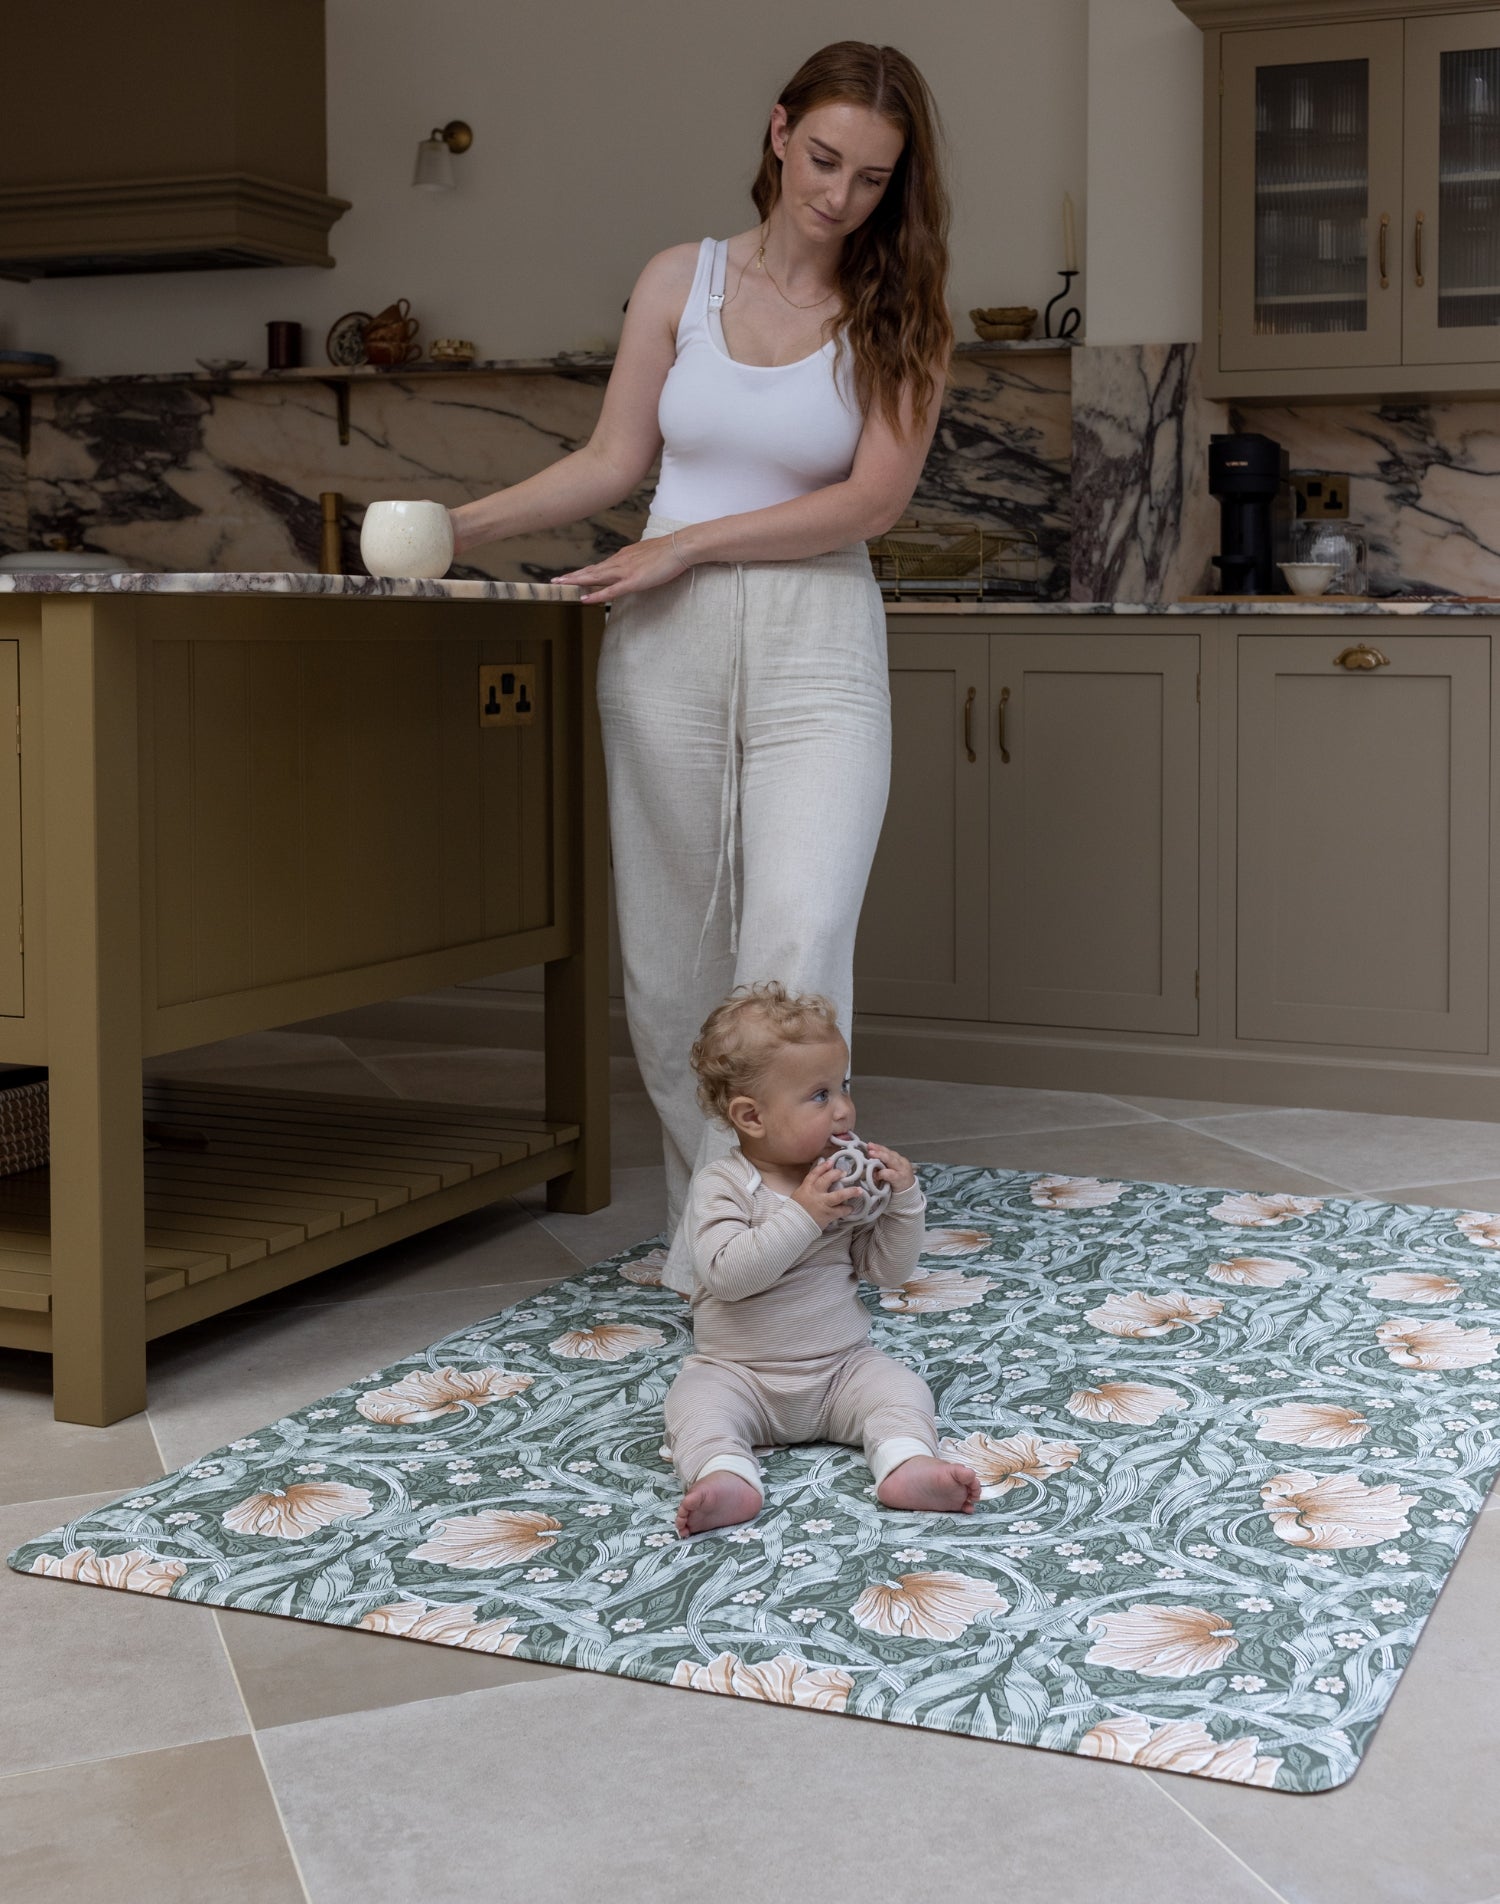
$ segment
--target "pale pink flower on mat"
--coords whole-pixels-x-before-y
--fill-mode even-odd
[[[1085,1733],[1077,1748],[1079,1755],[1265,1787],[1273,1787],[1281,1760],[1256,1756],[1260,1740],[1253,1735],[1216,1743],[1199,1721],[1169,1721],[1155,1728],[1143,1717],[1134,1715],[1100,1722]]]
[[[1221,1665],[1238,1646],[1232,1627],[1224,1616],[1195,1606],[1139,1604],[1126,1611],[1090,1616],[1089,1630],[1101,1629],[1105,1637],[1095,1642],[1086,1657],[1088,1662],[1118,1667],[1149,1677],[1187,1677],[1211,1671]]]
[[[939,1444],[945,1458],[969,1466],[981,1480],[983,1497],[990,1498],[1030,1482],[1041,1483],[1078,1461],[1081,1450],[1071,1442],[1043,1440],[1029,1433],[998,1439],[977,1431],[962,1440],[948,1439]]]
[[[1400,1366],[1420,1370],[1436,1370],[1472,1367],[1495,1360],[1500,1350],[1500,1341],[1489,1329],[1478,1327],[1466,1331],[1450,1321],[1397,1318],[1378,1326],[1376,1336],[1392,1361]]]
[[[969,1254],[985,1248],[991,1240],[987,1232],[974,1229],[949,1228],[925,1230],[922,1244],[922,1254],[942,1257]]]
[[[780,1654],[766,1662],[751,1664],[726,1651],[705,1665],[688,1660],[679,1660],[670,1683],[674,1686],[825,1711],[843,1712],[853,1688],[853,1679],[840,1669],[828,1667],[813,1669],[788,1654]]]
[[[1368,1277],[1365,1281],[1369,1295],[1378,1300],[1408,1302],[1416,1304],[1431,1304],[1459,1297],[1463,1292],[1461,1283],[1451,1278],[1431,1273],[1396,1272]]]
[[[1477,1212],[1465,1212],[1456,1219],[1456,1227],[1479,1247],[1500,1249],[1500,1214]]]
[[[1166,1412],[1185,1408],[1185,1400],[1166,1387],[1149,1383],[1105,1382],[1093,1387],[1074,1390],[1065,1405],[1067,1411],[1082,1419],[1137,1425],[1152,1425]]]
[[[356,1623],[360,1629],[502,1656],[515,1654],[521,1636],[508,1630],[516,1624],[510,1615],[479,1623],[475,1605],[438,1605],[415,1600],[403,1600],[370,1610]]]
[[[357,1413],[379,1424],[408,1425],[459,1412],[464,1403],[480,1406],[506,1399],[531,1385],[533,1377],[492,1368],[465,1370],[445,1368],[416,1371],[389,1387],[365,1392],[356,1402]]]
[[[1222,1311],[1223,1303],[1218,1298],[1190,1296],[1178,1291],[1156,1296],[1137,1290],[1128,1294],[1111,1293],[1101,1307],[1085,1312],[1085,1320],[1101,1331],[1120,1337],[1148,1338],[1162,1336],[1179,1327],[1211,1319]]]
[[[939,1271],[907,1282],[897,1288],[884,1290],[880,1298],[882,1309],[908,1314],[949,1312],[969,1307],[981,1302],[994,1285],[989,1278],[967,1277],[958,1272]]]
[[[970,1624],[984,1612],[1005,1613],[1010,1604],[987,1582],[953,1572],[899,1575],[897,1581],[868,1586],[852,1607],[850,1616],[859,1627],[885,1636],[949,1641],[959,1638]]]
[[[175,1582],[187,1571],[188,1562],[180,1560],[161,1560],[137,1548],[112,1556],[101,1556],[91,1547],[85,1547],[61,1557],[43,1554],[36,1557],[28,1571],[34,1574],[139,1593],[168,1597]]]
[[[660,1287],[662,1283],[662,1273],[667,1257],[667,1251],[659,1245],[639,1258],[620,1267],[619,1274],[625,1279],[639,1285]]]
[[[552,1353],[565,1358],[601,1361],[615,1361],[635,1353],[662,1345],[666,1338],[656,1329],[625,1323],[601,1323],[594,1326],[564,1333],[548,1345]]]
[[[339,1483],[301,1483],[254,1494],[231,1507],[221,1517],[224,1526],[237,1533],[272,1539],[295,1539],[342,1519],[360,1519],[372,1513],[372,1499],[368,1490]]]
[[[1301,1266],[1280,1260],[1256,1257],[1238,1257],[1212,1264],[1205,1273],[1208,1279],[1231,1285],[1278,1288],[1290,1280],[1302,1277],[1306,1272]]]
[[[1323,1206],[1322,1199],[1283,1194],[1240,1193],[1228,1195],[1210,1209],[1209,1214],[1225,1222],[1248,1227],[1261,1227],[1281,1222],[1293,1216],[1316,1214]]]
[[[1124,1185],[1119,1182],[1103,1182],[1096,1178],[1050,1175],[1037,1178],[1030,1184],[1030,1195],[1034,1205],[1052,1209],[1087,1209],[1111,1205],[1123,1193]]]
[[[1320,1550],[1374,1546],[1409,1529],[1405,1510],[1416,1503],[1418,1496],[1401,1494],[1393,1482],[1370,1488],[1352,1474],[1319,1477],[1307,1471],[1295,1470],[1270,1477],[1260,1489],[1276,1535],[1290,1544]]]
[[[1258,1441],[1287,1443],[1318,1448],[1337,1448],[1357,1444],[1369,1433],[1370,1425],[1366,1417],[1355,1410],[1336,1405],[1290,1403],[1252,1411],[1262,1425],[1255,1436]]]
[[[485,1569],[495,1566],[518,1564],[546,1551],[554,1542],[562,1524],[552,1516],[536,1511],[488,1511],[471,1516],[447,1519],[434,1525],[431,1538],[410,1553],[409,1558],[462,1569]]]

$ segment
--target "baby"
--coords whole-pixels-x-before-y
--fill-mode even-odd
[[[912,1277],[920,1252],[925,1204],[910,1161],[881,1146],[868,1146],[893,1194],[885,1213],[872,1223],[855,1226],[841,1220],[861,1195],[826,1154],[832,1138],[853,1125],[854,1108],[847,1091],[848,1053],[830,1001],[817,995],[792,996],[775,981],[738,989],[708,1017],[690,1055],[704,1111],[730,1126],[739,1146],[695,1175],[663,1280],[691,1299],[695,1344],[665,1399],[665,1418],[672,1459],[687,1489],[675,1522],[681,1536],[753,1519],[764,1500],[754,1447],[827,1440],[863,1446],[883,1506],[914,1511],[972,1512],[981,1486],[969,1467],[939,1459],[931,1393],[917,1374],[869,1345],[870,1318],[856,1291],[859,1280],[895,1287]]]

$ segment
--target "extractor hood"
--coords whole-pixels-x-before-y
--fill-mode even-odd
[[[13,0],[6,14],[8,97],[0,123],[0,275],[19,279],[277,265],[330,265],[327,231],[349,204],[326,193],[323,0],[156,0],[135,7],[112,0],[71,0],[68,6]]]

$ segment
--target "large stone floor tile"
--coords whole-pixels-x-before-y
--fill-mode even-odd
[[[546,1682],[274,1729],[259,1735],[267,1766],[314,1904],[356,1904],[426,1895],[436,1872],[482,1874],[504,1874],[491,1896],[546,1899],[546,1904],[684,1904],[879,1904],[907,1898],[1024,1900],[1024,1904],[1271,1904],[1273,1895],[1135,1771],[1064,1756],[579,1674]]]
[[[56,1422],[52,1415],[51,1358],[43,1354],[0,1349],[0,1503],[101,1491],[119,1492],[144,1483],[162,1474],[161,1460],[144,1413],[103,1429]]]
[[[250,1612],[222,1610],[216,1615],[252,1725],[260,1729],[558,1676],[566,1669],[436,1645]]]
[[[855,1073],[852,1090],[859,1133],[896,1148],[918,1141],[941,1141],[1008,1133],[1151,1122],[1149,1114],[1116,1098],[1092,1094],[862,1076]]]
[[[1167,1122],[1155,1121],[1131,1126],[992,1137],[953,1143],[918,1143],[910,1152],[915,1161],[927,1161],[1250,1190],[1346,1195],[1340,1184],[1285,1164],[1273,1162],[1193,1128]]]
[[[617,1168],[612,1174],[612,1201],[604,1209],[588,1215],[569,1215],[547,1211],[542,1187],[523,1193],[518,1201],[586,1266],[664,1231],[666,1219],[665,1171],[659,1164],[649,1168]]]
[[[0,1843],[5,1846],[6,1897],[46,1904],[302,1904],[307,1901],[253,1742],[247,1737],[156,1751],[34,1774],[0,1784]],[[370,1902],[391,1895],[376,1889]]]
[[[146,1752],[248,1732],[248,1721],[209,1609],[128,1593],[0,1570],[0,1777],[86,1760]],[[0,1556],[115,1497],[106,1494],[37,1501],[0,1510]],[[41,1889],[13,1894],[51,1899],[53,1893]],[[0,1847],[9,1848],[8,1833],[0,1826]],[[0,1880],[0,1895],[11,1895]]]
[[[1251,1104],[1132,1094],[1121,1094],[1120,1101],[1148,1111],[1157,1116],[1175,1121],[1256,1111],[1262,1107]]]
[[[551,1285],[549,1280],[234,1314],[167,1337],[155,1347],[150,1366],[150,1419],[165,1461],[173,1469],[430,1344],[468,1324],[495,1313]]]
[[[568,1277],[578,1272],[577,1258],[512,1199],[507,1198],[269,1295],[236,1311],[241,1317],[272,1309],[481,1287]]]
[[[1500,1123],[1379,1115],[1336,1110],[1258,1110],[1205,1121],[1213,1136],[1298,1165],[1363,1192],[1385,1187],[1493,1178],[1500,1163]]]
[[[1282,1797],[1194,1779],[1174,1779],[1171,1794],[1292,1904],[1469,1904],[1500,1889],[1500,1805],[1497,1801],[1500,1731],[1500,1515],[1480,1516],[1354,1780],[1332,1792],[1311,1797]]]
[[[1386,1186],[1368,1193],[1377,1199],[1386,1201],[1423,1204],[1438,1208],[1477,1210],[1488,1212],[1500,1211],[1500,1177],[1492,1177],[1484,1180],[1395,1187]]]
[[[193,1082],[220,1082],[263,1088],[357,1095],[389,1096],[395,1093],[337,1038],[282,1031],[269,1031],[150,1058],[143,1067],[147,1075]]]

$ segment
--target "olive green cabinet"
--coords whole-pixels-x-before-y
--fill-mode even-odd
[[[1178,0],[1182,9],[1206,28],[1205,364],[1208,395],[1252,397],[1491,389],[1500,383],[1500,8],[1462,0],[1378,0],[1356,7],[1323,0]]]
[[[1399,636],[1376,625],[1353,643],[1331,626],[1326,635],[1247,635],[1238,641],[1237,1033],[1242,1039],[1483,1055],[1489,1049],[1490,643],[1487,635]]]

